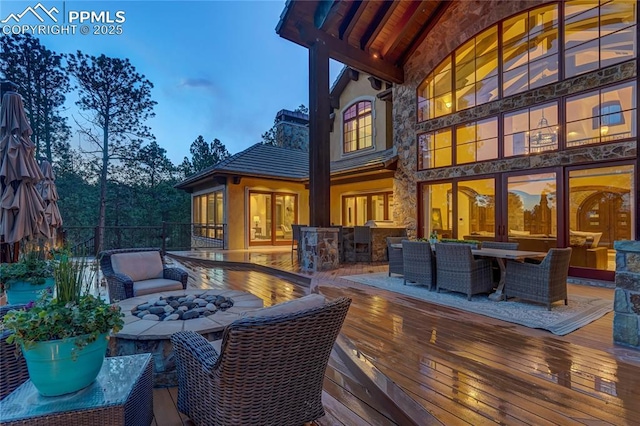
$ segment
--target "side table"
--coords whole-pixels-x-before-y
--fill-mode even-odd
[[[152,358],[150,354],[133,355],[105,358],[102,368],[96,380],[89,386],[77,392],[54,397],[45,397],[40,395],[29,379],[0,402],[0,424],[9,426],[18,425],[49,426],[79,426],[83,425],[110,426],[138,426],[149,425],[153,419],[153,407]]]

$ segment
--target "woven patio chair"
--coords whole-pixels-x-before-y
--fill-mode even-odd
[[[346,316],[351,300],[347,298],[339,298],[307,309],[271,316],[246,317],[235,321],[225,328],[219,352],[200,334],[190,331],[177,332],[171,338],[176,355],[176,364],[178,375],[178,409],[189,417],[197,425],[258,425],[298,426],[324,416],[322,397],[324,376],[332,348]]]
[[[436,243],[435,247],[436,255],[437,285],[437,291],[444,289],[457,292],[461,292],[467,295],[468,300],[471,300],[472,295],[482,293],[488,293],[492,291],[494,286],[492,277],[491,262],[485,259],[474,259],[471,248],[468,244],[444,243]]]
[[[490,248],[508,250],[518,250],[519,243],[515,242],[505,242],[487,241],[483,241],[482,244],[482,248]]]
[[[166,267],[163,252],[158,248],[132,248],[128,249],[120,249],[105,251],[99,253],[100,265],[101,270],[107,281],[109,289],[109,297],[111,303],[133,297],[160,291],[164,291],[186,289],[188,278],[188,274],[184,269],[172,267],[173,268]],[[115,273],[113,265],[112,256],[119,254],[138,253],[145,253],[148,252],[159,252],[161,265],[153,263],[154,269],[157,265],[157,277],[155,271],[150,276],[146,277],[146,270],[143,264],[147,259],[134,265],[129,265],[135,272],[138,276],[130,276],[123,273]]]
[[[431,291],[436,281],[436,273],[435,262],[430,243],[426,242],[402,240],[402,249],[404,273],[404,285],[408,281],[421,285],[428,286]]]
[[[21,353],[16,353],[16,347],[12,344],[8,344],[6,340],[13,333],[7,329],[0,331],[0,401],[12,392],[29,378],[26,362]],[[21,309],[26,305],[7,305],[0,307],[0,323],[2,323],[4,315],[12,309]]]
[[[507,260],[504,293],[505,297],[517,297],[521,299],[545,304],[549,311],[554,302],[564,300],[564,304],[567,305],[567,278],[572,248],[551,248],[540,264],[523,263]]]
[[[403,269],[403,252],[402,248],[394,248],[390,246],[393,244],[400,244],[407,237],[386,237],[387,246],[387,250],[389,266],[388,276],[391,276],[392,273],[402,275],[404,274]]]

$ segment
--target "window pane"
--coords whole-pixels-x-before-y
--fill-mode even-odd
[[[498,98],[498,76],[488,78],[476,83],[476,104],[480,104],[488,102]]]
[[[558,80],[558,55],[554,55],[532,62],[529,66],[529,76],[530,88],[540,87],[544,85],[552,83]]]
[[[556,173],[545,173],[536,175],[508,177],[508,204],[507,208],[508,216],[507,220],[510,240],[525,237],[534,237],[538,238],[555,237],[557,233]]]
[[[492,52],[496,52],[498,47],[497,42],[498,42],[497,35],[497,25],[495,25],[481,33],[475,38],[476,48],[476,57],[480,57]]]
[[[586,12],[566,20],[565,25],[565,48],[570,48],[588,41],[597,39],[599,36],[598,16],[599,8],[593,8]]]
[[[435,159],[434,163],[434,167],[441,167],[450,166],[452,163],[452,154],[451,147],[441,149],[437,149],[434,153]]]
[[[478,57],[476,61],[476,75],[477,81],[491,76],[497,76],[498,66],[498,54],[497,49],[484,55]]]
[[[604,4],[600,8],[600,36],[602,37],[606,35],[617,31],[635,24],[636,22],[636,3],[631,1],[625,0],[627,1],[614,1]]]
[[[423,226],[422,230],[422,234],[427,236],[434,230],[440,235],[445,238],[450,238],[452,235],[452,222],[451,201],[452,183],[443,183],[441,184],[425,185],[422,187],[423,201],[423,215],[422,222]]]
[[[456,69],[456,73],[458,73],[458,64],[468,63],[473,61],[475,57],[475,39],[471,39],[458,48],[455,52]]]
[[[517,112],[505,114],[504,119],[504,134],[513,134],[521,132],[529,131],[529,116],[528,111],[520,111],[522,112]]]
[[[593,119],[589,119],[566,123],[567,141],[567,146],[570,147],[583,145],[593,143],[600,143],[599,124],[594,128],[593,123]]]
[[[575,121],[581,119],[590,117],[593,115],[593,111],[599,104],[599,96],[597,92],[595,93],[592,92],[567,99],[566,110],[567,121]]]
[[[477,143],[477,161],[481,161],[493,159],[498,158],[498,138],[490,138],[492,139],[479,140]]]
[[[435,106],[435,117],[439,117],[448,114],[452,111],[452,105],[451,94],[450,93],[436,98],[434,102]]]
[[[494,179],[483,179],[479,180],[462,181],[458,183],[457,201],[458,209],[457,213],[458,223],[458,236],[469,239],[474,235],[493,236],[495,232],[495,183]]]
[[[595,40],[570,49],[567,49],[565,55],[566,59],[565,61],[566,77],[574,76],[579,74],[598,69],[599,65],[599,55],[598,51],[599,41]]]
[[[633,26],[624,30],[611,34],[602,38],[600,42],[600,58],[601,62],[600,66],[601,68],[620,62],[636,57],[636,26]]]
[[[435,96],[439,96],[451,92],[451,79],[452,77],[450,71],[446,71],[446,72],[436,75],[434,81],[435,86],[434,87],[434,92]]]
[[[475,83],[475,61],[470,62],[462,63],[456,66],[456,88],[460,88],[464,87],[470,83]]]
[[[463,143],[457,142],[456,149],[456,156],[457,154],[456,160],[457,164],[462,164],[471,163],[476,161],[475,148],[475,141],[469,143]]]
[[[451,131],[449,130],[440,130],[442,131],[437,131],[435,134],[435,148],[437,149],[446,148],[450,148],[452,144],[451,143]]]
[[[529,21],[529,34],[532,35],[538,33],[551,27],[557,27],[558,23],[558,13],[557,4],[553,4],[538,8],[530,12]]]
[[[503,21],[503,44],[523,43],[526,42],[526,38],[529,30],[528,25],[528,13],[524,13]]]
[[[418,169],[423,170],[432,167],[430,163],[431,153],[431,141],[433,137],[431,133],[427,134],[422,134],[418,136]]]
[[[511,71],[504,73],[504,77],[503,90],[504,96],[508,96],[527,90],[528,86],[528,66],[524,65]]]
[[[588,10],[598,6],[599,3],[598,0],[574,0],[572,1],[567,1],[565,4],[565,20],[575,20],[576,15],[583,13]]]
[[[529,45],[529,60],[532,60],[550,55],[556,55],[558,52],[558,31],[557,27],[541,33],[536,36],[531,38]]]
[[[476,105],[475,88],[475,84],[470,85],[465,87],[461,89],[456,91],[456,109],[461,110],[472,107]]]
[[[528,46],[526,42],[517,42],[517,43],[509,45],[503,47],[503,66],[505,71],[511,70],[515,68],[523,65],[527,63],[528,59]]]

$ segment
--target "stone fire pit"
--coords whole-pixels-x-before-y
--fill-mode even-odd
[[[172,345],[170,339],[173,333],[184,330],[191,330],[202,334],[207,340],[212,341],[222,338],[222,332],[227,325],[241,317],[242,313],[263,307],[263,300],[249,293],[231,290],[200,290],[179,290],[126,299],[118,303],[125,315],[123,329],[110,338],[108,356],[116,356],[151,353],[154,361],[154,387],[166,387],[177,386],[177,376]],[[183,311],[182,317],[191,308],[198,316],[191,319],[169,318],[177,310]],[[159,314],[151,314],[151,309],[145,309],[140,309],[141,304],[143,308],[161,308],[165,313],[163,319],[159,310],[153,310]],[[173,310],[167,315],[169,309],[164,306],[170,306]],[[171,302],[179,302],[176,306],[171,306]],[[179,306],[192,306],[186,310]],[[149,310],[149,314],[143,312]]]

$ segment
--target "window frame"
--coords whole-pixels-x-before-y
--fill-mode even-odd
[[[349,105],[342,110],[342,130],[341,135],[342,155],[349,155],[371,149],[375,149],[375,99],[368,97],[362,97],[353,100]],[[370,145],[361,147],[361,139],[365,139],[365,137],[361,137],[359,133],[360,131],[359,120],[367,118],[365,117],[369,116],[371,121],[371,141]],[[355,141],[350,143],[355,143],[355,149],[347,151],[347,128],[347,123],[351,123],[355,123],[354,131],[355,133]],[[369,110],[360,114],[358,111],[358,105],[363,103],[369,103]],[[355,115],[351,118],[345,120],[345,115],[353,108],[355,108]]]

